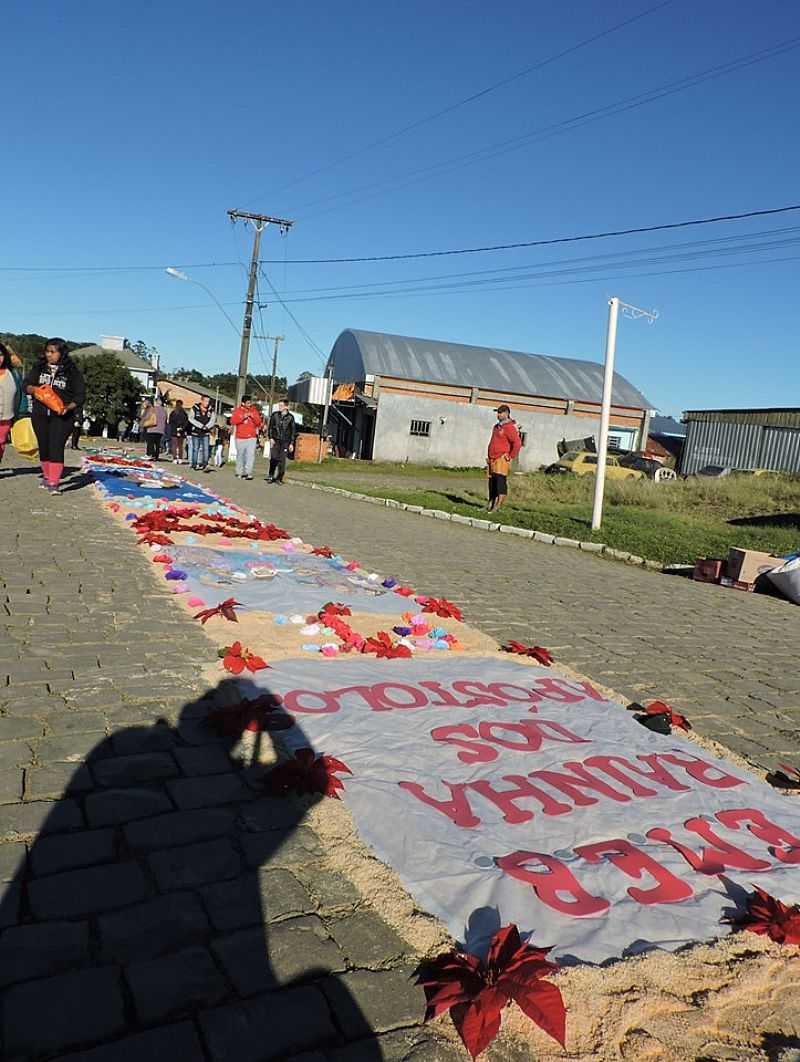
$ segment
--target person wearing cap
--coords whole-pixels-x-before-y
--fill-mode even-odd
[[[509,405],[502,404],[495,409],[498,419],[493,428],[488,447],[487,465],[489,482],[489,500],[488,511],[495,512],[501,508],[506,499],[508,491],[508,477],[511,463],[517,456],[522,446],[522,442],[515,423],[511,418]]]

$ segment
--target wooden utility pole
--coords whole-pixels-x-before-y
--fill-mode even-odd
[[[266,335],[262,337],[265,340],[272,340],[274,344],[270,383],[268,405],[268,417],[272,414],[275,397],[275,385],[277,368],[278,352],[279,343],[285,340],[285,336],[281,335],[277,336],[272,336]]]
[[[235,398],[237,406],[241,404],[246,385],[250,338],[251,334],[253,309],[259,263],[261,233],[268,224],[277,224],[283,232],[287,232],[294,222],[287,220],[233,209],[226,211],[232,222],[241,219],[254,225],[254,238],[243,324],[237,385]]]

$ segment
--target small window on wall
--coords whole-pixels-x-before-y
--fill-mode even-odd
[[[622,440],[620,435],[608,435],[608,448],[614,450],[620,450],[622,447]]]
[[[418,437],[430,437],[431,421],[416,420],[412,420],[410,427],[410,435]]]

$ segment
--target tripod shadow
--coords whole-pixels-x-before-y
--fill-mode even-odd
[[[61,797],[50,808],[0,899],[0,988],[2,992],[2,1058],[34,1062],[73,1050],[106,1045],[97,1062],[120,1057],[130,1062],[181,1057],[182,1062],[258,1062],[314,1052],[313,1059],[340,1058],[377,1062],[384,1057],[379,1041],[344,979],[351,964],[336,928],[360,899],[343,878],[339,900],[335,871],[326,871],[321,841],[305,821],[309,808],[323,796],[268,797],[263,780],[279,752],[273,735],[294,722],[274,701],[253,733],[237,706],[241,699],[263,697],[263,689],[226,679],[181,710],[176,727],[165,720],[115,731],[74,762],[75,737],[45,739],[37,754],[48,766],[26,768],[26,797],[37,799],[40,772],[60,772],[66,779]]]

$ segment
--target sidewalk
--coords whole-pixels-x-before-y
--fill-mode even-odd
[[[236,480],[230,466],[200,478],[258,515],[266,515],[310,541],[341,546],[343,542],[361,564],[384,574],[398,574],[413,584],[444,594],[462,607],[467,621],[501,640],[508,637],[547,646],[559,660],[632,700],[664,699],[686,714],[698,732],[716,740],[763,768],[800,757],[800,674],[796,663],[800,640],[800,608],[777,598],[740,592],[642,570],[569,549],[463,527],[292,485],[290,464],[287,485],[279,486]],[[265,475],[260,460],[256,475]]]
[[[0,586],[2,608],[0,654],[0,866],[0,986],[3,990],[1,1056],[7,1060],[82,1062],[243,1062],[300,1059],[305,1062],[464,1058],[436,1029],[420,1028],[425,999],[409,978],[419,958],[342,876],[325,867],[325,850],[307,819],[307,806],[258,796],[227,742],[198,727],[198,718],[225,698],[225,683],[210,691],[196,678],[215,647],[152,581],[146,556],[85,488],[50,497],[38,489],[34,466],[23,465],[16,476],[0,478],[0,527],[6,547]]]

